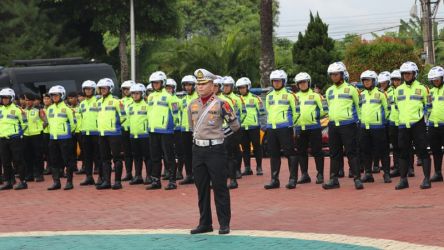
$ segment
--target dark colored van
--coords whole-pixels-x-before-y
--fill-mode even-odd
[[[61,58],[59,59],[18,60],[13,61],[14,67],[0,68],[0,88],[10,87],[16,92],[16,96],[25,93],[32,93],[40,96],[48,91],[50,87],[57,85],[61,85],[65,87],[67,93],[72,91],[81,92],[81,86],[84,80],[90,80],[97,81],[102,78],[110,78],[115,82],[114,95],[118,92],[118,85],[115,73],[111,65],[103,63],[92,63],[81,58]]]

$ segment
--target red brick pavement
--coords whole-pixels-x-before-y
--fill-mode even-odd
[[[322,191],[321,186],[313,183],[300,185],[294,190],[286,190],[284,186],[288,177],[286,161],[284,159],[281,177],[282,187],[277,190],[264,190],[262,185],[269,181],[269,160],[265,159],[265,176],[248,176],[240,180],[240,188],[231,192],[232,198],[232,228],[251,230],[285,230],[302,232],[331,233],[389,239],[425,244],[444,246],[443,234],[444,228],[444,187],[443,183],[434,184],[431,190],[420,190],[419,185],[422,178],[421,167],[416,168],[417,177],[410,178],[410,189],[401,191],[393,190],[398,178],[391,184],[383,184],[382,174],[376,175],[376,183],[366,184],[364,190],[358,191],[354,189],[352,180],[347,178],[340,179],[341,188],[337,190]],[[98,191],[91,187],[81,187],[77,184],[82,180],[84,176],[75,176],[75,189],[71,191],[46,191],[46,187],[50,185],[49,175],[44,183],[30,183],[27,191],[0,191],[0,232],[51,230],[138,229],[173,228],[190,228],[196,225],[198,218],[197,199],[194,185],[180,186],[176,191],[146,191],[142,185],[132,186],[124,183],[124,189],[116,191],[112,190]],[[311,175],[314,180],[314,164],[310,158]],[[218,225],[213,210],[214,226]]]

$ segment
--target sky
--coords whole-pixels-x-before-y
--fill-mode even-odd
[[[284,37],[295,41],[299,32],[304,32],[309,21],[309,14],[310,10],[314,13],[318,12],[322,20],[329,25],[329,35],[334,39],[341,39],[348,33],[352,33],[363,34],[363,38],[372,39],[370,32],[389,27],[395,26],[400,24],[400,19],[408,20],[410,17],[410,11],[416,0],[279,0],[280,5],[279,10],[279,24],[275,31],[277,37]],[[438,9],[437,18],[444,18],[444,4],[441,2]],[[420,16],[420,8],[418,0],[417,6],[418,14]],[[396,31],[396,27],[385,31]],[[381,31],[376,34],[382,34],[385,32]]]

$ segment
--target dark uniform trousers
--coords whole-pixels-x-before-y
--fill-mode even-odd
[[[46,162],[46,168],[45,173],[49,173],[52,171],[52,167],[50,165],[49,147],[50,136],[48,133],[43,133],[42,140],[41,149],[42,147],[43,157]]]
[[[23,155],[24,151],[24,145],[22,139],[18,137],[13,138],[0,138],[0,156],[4,170],[3,177],[4,181],[8,181],[12,184],[13,182],[14,184],[15,176],[12,166],[12,161],[14,164],[14,166],[18,174],[21,181],[25,181],[25,163]]]
[[[324,155],[322,151],[322,132],[321,128],[317,128],[319,129],[301,130],[299,133],[299,135],[296,141],[296,145],[298,158],[298,161],[300,165],[302,174],[308,174],[308,146],[310,145],[311,150],[311,154],[312,154],[315,160],[316,169],[319,175],[323,175],[324,169]]]
[[[142,173],[143,163],[145,160],[145,164],[149,158],[150,159],[149,139],[147,138],[132,138],[130,139],[131,143],[132,155],[134,159],[135,171],[135,176],[138,177],[142,177]],[[147,174],[151,173],[150,172],[149,168],[152,166],[150,165],[147,166]]]
[[[224,143],[227,154],[227,161],[228,177],[233,180],[236,179],[236,172],[238,169],[239,161],[237,153],[240,149],[239,148],[239,143],[240,139],[238,133],[234,133],[229,136],[225,138]]]
[[[123,149],[125,165],[126,175],[131,176],[132,174],[133,158],[132,154],[130,136],[130,132],[128,131],[122,130],[122,149]]]
[[[253,146],[253,151],[256,161],[256,166],[258,167],[262,167],[262,152],[260,138],[260,128],[256,128],[258,129],[248,129],[250,130],[241,129],[240,134],[241,132],[241,141],[244,164],[249,167],[251,166],[250,159],[251,159],[250,144],[254,145]]]
[[[289,180],[297,180],[297,157],[294,148],[293,128],[278,128],[276,129],[267,129],[267,133],[268,149],[270,154],[271,176],[273,180],[278,180],[280,171],[281,163],[281,148],[284,155],[288,160],[288,164],[290,175]]]
[[[400,146],[399,148],[398,140],[398,136],[399,130],[398,126],[390,125],[389,128],[390,143],[392,144],[393,161],[394,167],[395,169],[399,170]],[[411,147],[409,151],[409,159],[408,164],[411,169],[413,169],[413,160],[414,162],[413,148]]]
[[[442,161],[443,155],[442,146],[444,146],[444,128],[443,126],[441,127],[429,127],[428,131],[429,137],[429,141],[431,149],[433,156],[434,167],[435,173],[440,173],[442,170]]]
[[[174,134],[150,133],[150,138],[149,140],[152,163],[153,168],[152,173],[152,177],[155,178],[154,180],[158,181],[160,178],[162,168],[162,164],[161,160],[164,159],[165,165],[169,172],[169,182],[176,182],[176,170],[177,170],[175,162],[174,147]]]
[[[174,130],[174,145],[175,159],[177,159],[177,164],[175,160],[176,165],[176,169],[182,173],[182,171],[184,163],[184,155],[183,142],[182,133],[180,130],[176,130],[175,132]]]
[[[93,164],[96,169],[98,169],[99,175],[99,177],[103,178],[103,172],[102,163],[100,159],[99,140],[99,136],[97,135],[82,135],[82,148],[86,175],[88,176],[92,176],[93,174]]]
[[[360,128],[360,147],[362,160],[364,167],[366,173],[372,173],[372,164],[374,160],[373,158],[381,159],[382,164],[382,168],[385,174],[389,174],[390,170],[390,166],[389,145],[387,139],[386,128],[368,129]]]
[[[184,158],[184,162],[186,174],[187,176],[191,176],[193,175],[192,168],[192,157],[193,137],[193,132],[182,132],[182,141]]]
[[[33,178],[38,177],[43,175],[43,169],[44,167],[42,146],[43,134],[37,134],[39,135],[28,136],[24,136],[23,140],[24,142],[24,155],[26,167],[26,178]]]
[[[419,157],[423,162],[423,173],[426,178],[430,178],[430,173],[431,169],[430,158],[427,149],[428,144],[427,140],[426,125],[423,119],[416,123],[411,126],[411,128],[399,128],[398,133],[398,143],[400,150],[400,173],[402,178],[406,178],[412,155],[412,140],[415,150]]]
[[[217,215],[220,226],[222,227],[230,225],[231,216],[230,199],[230,195],[227,186],[227,155],[226,150],[223,144],[213,146],[201,147],[194,145],[192,149],[193,155],[192,164],[193,162],[193,172],[198,193],[198,203],[200,215],[199,225],[204,226],[212,226],[211,201],[211,194],[210,183],[214,192]]]
[[[115,136],[99,136],[99,143],[100,157],[102,162],[103,174],[103,180],[109,183],[111,182],[111,160],[113,161],[115,170],[115,181],[120,183],[121,179],[123,166],[122,161],[121,151],[122,147],[122,140],[120,135]]]
[[[73,146],[74,154],[76,159],[76,163],[78,161],[82,161],[82,167],[84,167],[83,162],[83,154],[82,135],[80,132],[78,133],[73,134]],[[79,154],[77,158],[77,147],[81,148],[80,149],[80,156]],[[76,170],[77,168],[77,163],[75,169]]]
[[[72,139],[61,139],[57,140],[49,140],[49,147],[50,165],[52,168],[52,177],[55,182],[60,182],[60,174],[66,165],[66,173],[68,182],[72,182],[74,169],[76,166],[76,161],[73,147],[74,147]]]
[[[330,123],[328,127],[330,156],[331,160],[330,165],[330,178],[338,178],[339,169],[343,161],[343,150],[345,147],[345,155],[347,156],[350,168],[355,179],[360,179],[360,171],[358,154],[357,149],[357,127],[355,123],[339,126],[335,126],[334,124]]]

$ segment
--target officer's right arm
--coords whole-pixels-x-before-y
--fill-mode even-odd
[[[240,128],[240,124],[233,109],[231,107],[229,103],[225,101],[224,100],[221,104],[222,112],[221,112],[223,120],[224,118],[225,120],[231,129],[231,130],[235,132],[239,130]]]
[[[291,96],[290,105],[292,112],[293,121],[292,122],[293,126],[295,126],[300,114],[297,110],[296,108],[299,104],[298,97],[293,93],[289,96]]]
[[[359,121],[361,119],[361,115],[360,100],[360,95],[356,88],[352,87],[354,88],[351,88],[352,94],[353,103],[354,103],[358,117]]]
[[[187,116],[188,122],[188,124],[192,131],[193,129],[194,131],[194,125],[192,119],[191,103],[190,103],[187,108],[187,112],[188,118]]]
[[[322,96],[318,94],[315,95],[315,100],[320,112],[319,117],[319,118],[323,118],[326,114],[328,112],[326,112],[322,98]]]

